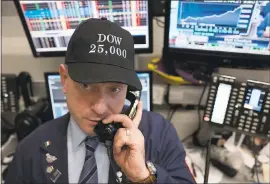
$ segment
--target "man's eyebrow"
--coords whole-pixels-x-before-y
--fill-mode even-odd
[[[125,86],[125,84],[121,83],[112,83],[109,85],[118,86]]]

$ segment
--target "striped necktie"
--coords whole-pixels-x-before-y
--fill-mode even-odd
[[[96,136],[94,137],[87,137],[85,140],[85,146],[86,150],[85,159],[84,165],[80,176],[79,183],[79,184],[98,183],[98,177],[96,161],[94,153],[97,146],[99,142],[98,138]]]

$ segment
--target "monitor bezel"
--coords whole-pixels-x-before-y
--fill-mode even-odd
[[[48,77],[54,75],[60,76],[58,75],[60,75],[59,72],[44,72],[45,85],[46,89],[46,93],[49,106],[48,109],[49,113],[47,114],[51,117],[49,117],[50,120],[55,119],[54,116],[52,106],[50,91],[49,86],[49,82]]]
[[[150,93],[149,91],[150,95],[150,110],[148,111],[153,111],[153,75],[152,71],[146,70],[139,70],[141,71],[136,71],[137,74],[145,74],[143,73],[149,74],[149,87]]]
[[[30,32],[30,31],[28,28],[27,23],[24,17],[23,11],[21,8],[20,4],[20,0],[13,0],[14,3],[17,11],[18,13],[19,18],[21,22],[25,33],[29,44],[31,49],[32,55],[35,57],[62,57],[66,55],[66,51],[55,51],[41,52],[37,52],[34,45]],[[147,48],[136,48],[135,50],[135,54],[152,53],[153,53],[153,25],[152,27],[153,22],[153,18],[151,8],[151,1],[148,1],[148,20],[149,26],[148,24],[149,42],[149,47]]]
[[[183,60],[188,60],[194,62],[195,64],[197,60],[199,64],[203,63],[213,68],[223,67],[234,68],[248,68],[255,69],[268,68],[270,67],[269,56],[267,55],[260,55],[244,53],[225,52],[219,51],[210,51],[190,49],[176,48],[169,48],[169,32],[171,11],[170,6],[171,8],[171,0],[167,0],[165,5],[166,7],[165,17],[164,36],[164,43],[163,52],[164,60],[166,60],[165,65],[168,69],[168,71],[172,71],[172,64],[167,62],[174,60],[177,62],[186,62]],[[175,58],[181,58],[181,61],[180,61]],[[179,0],[180,3],[183,0]]]
[[[54,75],[60,76],[59,72],[44,72],[45,84],[47,98],[49,106],[48,109],[48,115],[51,117],[48,117],[50,120],[55,119],[53,114],[51,98],[49,86],[49,82],[48,77]],[[152,111],[153,109],[153,89],[152,91],[153,83],[153,76],[152,71],[151,71],[145,70],[147,71],[136,71],[137,74],[145,74],[143,73],[149,74],[149,83],[150,105],[150,110],[148,111]]]

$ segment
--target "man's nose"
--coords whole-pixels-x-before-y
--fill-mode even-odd
[[[107,111],[108,107],[107,108],[106,98],[100,94],[98,95],[97,95],[93,98],[92,109],[96,114],[100,116],[104,115]]]

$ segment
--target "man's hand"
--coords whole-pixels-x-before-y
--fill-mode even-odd
[[[137,182],[146,179],[150,174],[150,173],[146,166],[145,161],[145,155],[144,136],[138,128],[141,119],[143,107],[141,100],[137,107],[137,111],[133,121],[127,116],[123,114],[111,115],[104,119],[102,123],[118,122],[122,123],[123,127],[126,127],[118,130],[114,138],[113,151],[114,158],[116,162],[121,168],[122,172],[124,172],[128,179],[134,182]]]

